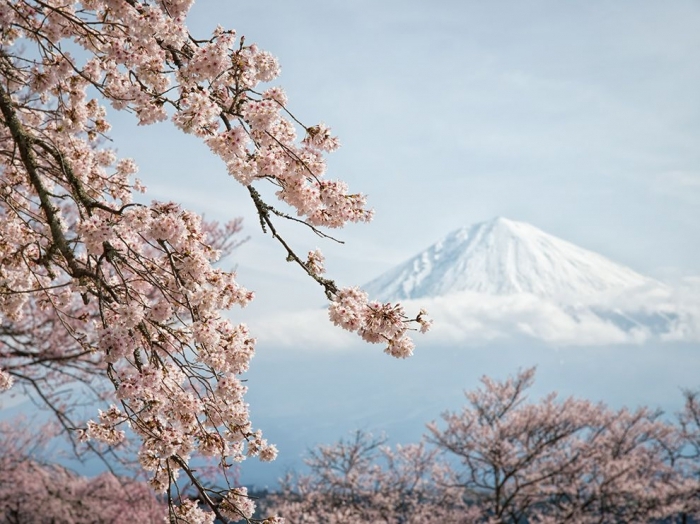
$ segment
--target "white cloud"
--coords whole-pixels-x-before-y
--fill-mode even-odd
[[[678,171],[670,171],[662,174],[660,178],[661,181],[671,186],[675,186],[680,188],[684,188],[700,190],[700,172]]]
[[[529,294],[516,294],[503,296],[469,293],[403,302],[409,314],[424,306],[434,320],[433,329],[426,336],[416,335],[418,343],[455,343],[480,345],[487,342],[527,337],[557,346],[595,346],[615,344],[639,344],[650,341],[700,341],[700,301],[694,287],[690,286],[675,289],[663,286],[642,289],[619,296],[600,296],[582,303],[564,305]],[[325,310],[309,310],[257,319],[252,326],[261,342],[300,349],[331,351],[358,347],[357,337],[344,332],[330,323]]]
[[[252,320],[248,323],[259,344],[268,344],[281,347],[287,347],[302,350],[308,349],[317,350],[334,350],[352,347],[357,337],[333,325],[329,319],[326,309],[308,309],[290,313],[283,313],[262,317]]]
[[[648,336],[643,330],[633,329],[627,332],[612,322],[601,318],[586,307],[566,309],[550,301],[528,294],[498,296],[470,293],[457,296],[436,298],[425,302],[425,306],[435,318],[435,338],[442,342],[451,339],[456,328],[461,328],[459,341],[469,343],[480,343],[493,339],[495,333],[504,338],[512,338],[524,335],[556,345],[590,345],[613,344],[643,341]]]

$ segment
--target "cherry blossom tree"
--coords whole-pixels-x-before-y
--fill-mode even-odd
[[[678,415],[681,437],[681,445],[676,448],[674,456],[674,467],[681,470],[688,481],[685,486],[686,491],[682,499],[681,522],[691,522],[691,518],[696,521],[700,518],[700,391],[684,391],[685,401],[684,408]]]
[[[432,481],[437,449],[428,450],[424,444],[388,447],[385,438],[378,438],[359,430],[349,438],[332,445],[321,445],[311,452],[306,460],[309,472],[300,476],[289,475],[283,480],[281,491],[271,496],[267,503],[273,511],[282,515],[289,524],[312,523],[416,523],[470,522],[469,517],[475,517],[475,512],[464,504],[457,490],[444,490]]]
[[[45,523],[59,524],[140,522],[145,523],[162,522],[167,514],[167,506],[157,500],[146,483],[105,472],[94,478],[81,477],[66,468],[45,461],[51,439],[55,432],[45,426],[41,432],[32,431],[25,421],[0,422],[0,470],[2,474],[0,485],[0,521],[14,524]]]
[[[534,369],[528,369],[504,381],[482,378],[482,388],[466,393],[468,404],[462,411],[444,413],[442,424],[430,423],[425,441],[418,445],[387,447],[384,439],[373,439],[364,432],[330,446],[320,446],[308,456],[309,473],[285,479],[282,492],[271,497],[271,509],[296,523],[347,522],[419,523],[428,522],[457,523],[597,523],[682,521],[697,516],[698,483],[698,395],[688,393],[686,407],[677,422],[661,420],[659,413],[643,408],[635,411],[611,409],[605,405],[575,398],[559,399],[553,393],[535,402],[528,402],[526,394],[534,379]]]
[[[150,474],[150,486],[169,497],[171,521],[207,522],[251,519],[255,507],[245,488],[230,482],[219,492],[204,487],[189,464],[194,455],[217,458],[226,481],[230,466],[250,456],[272,461],[278,452],[250,422],[241,375],[248,369],[256,341],[245,325],[232,322],[225,311],[248,304],[254,294],[239,285],[235,274],[215,266],[236,230],[235,224],[218,229],[204,223],[199,215],[172,202],[141,203],[133,194],[145,191],[133,160],[118,157],[105,141],[110,129],[106,107],[132,113],[139,126],[168,120],[179,129],[202,140],[249,195],[263,229],[284,247],[287,257],[321,286],[330,303],[330,321],[359,335],[367,342],[384,344],[386,353],[403,359],[414,351],[409,330],[429,328],[424,311],[409,319],[401,305],[372,302],[360,288],[340,288],[324,274],[322,254],[316,250],[303,257],[277,232],[277,220],[292,220],[324,237],[324,229],[372,219],[364,195],[350,191],[345,182],[326,178],[325,154],[340,146],[325,124],[305,126],[289,111],[284,90],[270,83],[280,71],[275,57],[219,25],[206,37],[190,35],[185,20],[193,0],[4,0],[0,6],[0,391],[19,383],[53,410],[66,431],[83,442],[118,445],[130,434],[140,441],[139,462]],[[70,415],[71,399],[62,398],[56,385],[78,381],[108,403],[96,419],[83,424]],[[196,486],[209,512],[190,502],[178,501],[177,480],[182,473]],[[271,182],[281,203],[273,207],[256,188]]]
[[[465,498],[473,500],[485,516],[497,522],[520,522],[525,519],[541,522],[649,522],[675,513],[678,509],[677,502],[685,480],[669,459],[679,444],[677,427],[658,418],[660,414],[644,408],[631,412],[626,409],[615,411],[602,404],[574,398],[559,400],[554,393],[535,403],[526,402],[525,392],[532,384],[535,369],[528,369],[501,383],[484,377],[482,389],[466,393],[468,404],[461,412],[448,412],[443,415],[444,428],[433,422],[429,426],[429,440],[450,457],[436,481],[440,485],[462,488]]]

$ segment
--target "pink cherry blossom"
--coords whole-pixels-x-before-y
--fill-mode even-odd
[[[255,352],[255,338],[230,310],[246,306],[255,295],[240,284],[235,274],[214,265],[235,247],[240,226],[215,226],[174,202],[135,203],[134,193],[146,191],[133,160],[119,157],[110,146],[106,106],[135,115],[134,126],[169,120],[174,127],[203,141],[253,201],[263,229],[284,247],[287,256],[324,289],[333,322],[371,342],[382,343],[393,356],[406,357],[414,350],[408,331],[428,328],[424,313],[411,319],[400,305],[371,303],[361,290],[339,287],[324,274],[322,253],[317,249],[302,259],[276,229],[277,221],[289,220],[326,237],[322,230],[371,220],[365,196],[326,176],[325,154],[340,146],[327,124],[305,126],[291,113],[283,87],[270,84],[281,72],[275,56],[218,25],[205,37],[190,35],[185,19],[193,0],[91,0],[73,1],[5,0],[0,9],[0,253],[0,391],[21,385],[38,401],[53,410],[71,441],[98,452],[106,443],[118,450],[137,443],[139,460],[155,490],[170,494],[173,515],[178,502],[175,481],[185,475],[199,492],[203,506],[180,506],[182,515],[201,520],[204,506],[221,520],[247,516],[253,507],[243,488],[231,485],[223,501],[199,481],[189,462],[196,454],[218,459],[223,475],[235,464],[251,457],[273,461],[278,451],[252,423],[239,376],[248,370]],[[104,408],[95,420],[80,421],[72,408],[78,396],[77,381]],[[286,212],[263,200],[256,186],[271,183]]]

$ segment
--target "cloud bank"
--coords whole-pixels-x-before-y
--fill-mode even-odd
[[[409,314],[417,312],[421,307],[427,309],[434,322],[433,330],[426,335],[417,337],[421,343],[455,343],[474,345],[511,339],[531,338],[556,346],[594,346],[616,344],[640,344],[651,341],[700,342],[700,278],[687,278],[682,285],[675,288],[658,286],[637,289],[621,295],[599,295],[576,302],[559,302],[526,293],[503,295],[496,295],[467,292],[439,297],[402,301]],[[251,324],[260,342],[277,346],[330,351],[359,346],[357,337],[344,332],[331,324],[324,309],[315,309],[257,319]]]

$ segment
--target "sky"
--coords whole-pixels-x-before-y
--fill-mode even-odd
[[[289,92],[291,110],[305,123],[325,122],[339,135],[343,148],[329,157],[329,176],[347,180],[351,189],[367,193],[377,216],[373,222],[337,232],[344,246],[322,241],[294,227],[289,233],[302,250],[319,246],[327,255],[329,269],[344,283],[365,283],[458,227],[500,216],[526,222],[651,276],[671,279],[700,274],[700,152],[697,147],[700,130],[700,64],[696,59],[700,46],[700,6],[695,2],[597,2],[333,1],[256,2],[199,0],[192,10],[190,26],[195,34],[207,35],[216,23],[233,28],[278,57],[283,70],[278,82]],[[281,285],[294,302],[313,299],[303,278],[276,262],[282,252],[263,240],[245,192],[226,176],[223,166],[191,137],[181,137],[166,123],[134,132],[132,118],[126,114],[114,137],[123,155],[136,157],[153,197],[179,199],[212,217],[245,216],[251,243],[236,254],[242,280],[261,293]],[[291,277],[301,286],[291,288]]]
[[[301,254],[318,247],[326,254],[329,275],[344,285],[362,285],[422,250],[454,229],[500,216],[523,221],[642,273],[682,287],[700,274],[700,61],[700,4],[694,1],[561,1],[370,0],[197,0],[188,21],[193,34],[206,38],[219,23],[279,57],[283,72],[277,83],[287,90],[290,110],[307,125],[325,121],[341,139],[342,148],[328,157],[329,177],[347,181],[353,191],[366,193],[376,213],[375,221],[334,232],[345,244],[319,239],[305,229],[285,224],[280,228]],[[324,345],[318,320],[308,321],[308,332],[294,344],[280,344],[258,319],[324,305],[323,291],[285,260],[283,250],[261,232],[248,194],[196,138],[180,134],[170,123],[136,128],[133,116],[111,112],[114,144],[120,155],[135,158],[150,198],[175,200],[218,221],[244,216],[244,235],[250,237],[225,264],[236,265],[240,282],[256,292],[256,301],[233,317],[260,326],[258,353],[249,376],[252,415],[282,451],[278,464],[242,476],[263,484],[299,462],[299,453],[315,442],[328,442],[357,427],[388,431],[404,439],[419,438],[423,424],[461,402],[460,390],[474,386],[482,374],[506,375],[521,367],[539,364],[537,394],[554,389],[621,405],[655,404],[670,409],[680,404],[680,387],[693,387],[700,360],[697,344],[594,347],[574,350],[519,339],[463,349],[444,343],[419,343],[413,360],[394,362],[376,348],[355,344],[349,353],[329,347],[326,354],[305,347]]]

